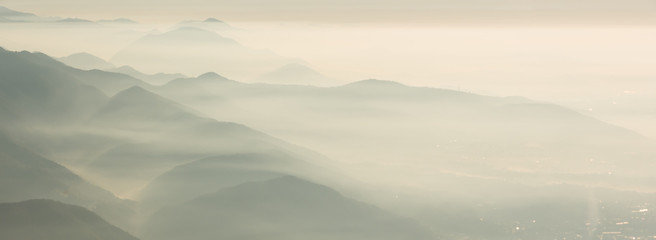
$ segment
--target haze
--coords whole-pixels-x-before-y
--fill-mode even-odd
[[[263,1],[124,1],[32,1],[0,0],[0,217],[0,238],[14,239],[236,239],[390,239],[656,239],[655,189],[656,90],[656,2],[647,0],[609,1],[602,0],[408,1],[315,1],[285,0]]]

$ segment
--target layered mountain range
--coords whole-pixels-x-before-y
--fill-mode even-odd
[[[0,50],[0,230],[0,237],[18,239],[145,239],[511,239],[598,238],[605,233],[621,231],[639,236],[656,236],[650,227],[656,220],[649,210],[654,201],[654,142],[649,138],[565,107],[521,97],[496,97],[444,89],[410,86],[391,81],[369,79],[332,87],[318,87],[332,81],[297,60],[254,49],[202,27],[209,24],[219,29],[232,28],[218,19],[185,22],[169,32],[148,34],[121,50],[109,61],[84,53],[56,59],[38,52]],[[33,16],[0,9],[0,19]],[[154,72],[169,64],[172,73],[149,74],[138,71]],[[174,72],[202,72],[213,70],[193,77]],[[258,79],[262,83],[244,82],[239,79]],[[178,52],[161,52],[164,47]]]

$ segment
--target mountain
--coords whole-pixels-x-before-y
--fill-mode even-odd
[[[290,240],[303,239],[343,239],[347,240],[364,239],[433,239],[432,233],[413,221],[386,212],[376,207],[345,197],[328,187],[290,176],[284,176],[270,180],[246,183],[208,194],[174,207],[166,208],[155,214],[149,219],[144,228],[144,239],[209,239],[213,238],[228,239],[286,239]]]
[[[268,150],[264,151],[253,151],[234,154],[228,154],[213,156],[194,161],[177,166],[154,179],[141,192],[140,200],[150,209],[158,209],[159,207],[179,204],[193,199],[202,195],[211,193],[221,189],[247,182],[266,180],[286,175],[295,175],[318,181],[335,183],[329,179],[334,178],[339,174],[332,173],[326,169],[315,166],[296,155],[277,150]]]
[[[258,75],[271,70],[280,65],[291,62],[287,59],[266,51],[252,49],[242,45],[232,39],[224,37],[213,31],[192,27],[182,27],[171,31],[159,34],[150,34],[134,42],[120,51],[110,61],[122,65],[128,65],[147,72],[177,72],[189,75],[194,75],[210,71],[215,71],[233,78],[250,79]],[[177,64],[181,62],[192,62],[195,64]]]
[[[224,22],[219,20],[215,18],[208,18],[202,22],[207,23],[224,23]]]
[[[236,123],[222,122],[201,116],[195,110],[162,97],[138,86],[143,82],[125,75],[95,70],[85,71],[69,67],[45,55],[36,53],[1,51],[0,59],[8,64],[2,64],[0,98],[7,100],[0,102],[0,112],[8,112],[2,116],[21,126],[16,129],[4,121],[2,126],[11,129],[12,135],[31,150],[60,163],[73,167],[85,178],[123,196],[135,193],[152,179],[178,165],[210,156],[253,153],[273,150],[308,161],[321,159],[320,155]],[[214,73],[206,73],[193,80],[206,82],[234,82]],[[110,98],[97,89],[101,88],[108,94],[119,91]],[[45,108],[54,103],[57,109]],[[61,121],[51,120],[60,115]],[[97,97],[95,101],[86,95]]]
[[[281,101],[286,100],[293,96],[306,93],[315,94],[318,87],[298,85],[280,85],[264,83],[246,83],[232,80],[218,74],[210,72],[193,78],[176,79],[153,90],[163,95],[194,107],[201,105],[208,104],[207,107],[214,105],[216,109],[224,109],[228,112],[246,110],[238,107],[246,103],[250,104],[252,100],[259,101],[263,98],[274,97],[275,99],[268,100]],[[272,109],[260,109],[259,111],[263,114]],[[223,119],[230,118],[232,114],[225,114]],[[203,106],[198,109],[205,109]],[[290,97],[285,97],[286,93]]]
[[[92,124],[104,124],[105,127],[117,128],[125,128],[135,130],[141,130],[155,128],[163,125],[168,127],[172,123],[179,127],[183,124],[192,124],[203,120],[193,115],[190,110],[179,104],[150,92],[138,86],[135,86],[117,93],[109,100],[106,105],[102,107],[92,116],[90,120]]]
[[[10,9],[2,6],[0,6],[0,22],[16,22],[33,21],[39,19],[37,18],[40,18],[33,14],[29,13],[21,12],[13,10]]]
[[[98,69],[100,70],[114,68],[114,65],[100,58],[95,56],[88,53],[76,53],[74,54],[60,58],[58,60],[69,66],[80,69],[87,70]]]
[[[62,203],[51,200],[40,199],[38,200],[30,200],[13,203],[0,203],[0,239],[12,239],[35,240],[45,239],[58,240],[86,240],[90,239],[105,240],[134,240],[138,239],[128,233],[110,224],[94,213],[84,208],[77,206]]]
[[[112,73],[96,70],[85,71],[68,66],[42,53],[18,52],[6,51],[0,47],[0,75],[3,75],[0,79],[0,99],[3,99],[10,111],[14,111],[16,115],[29,114],[33,116],[26,120],[54,121],[56,117],[60,121],[65,120],[69,121],[73,120],[77,121],[87,117],[107,100],[107,95],[112,95],[119,91],[135,86],[150,88],[149,84],[124,74]]]
[[[26,121],[25,123],[36,122],[47,124],[78,121],[87,117],[106,101],[107,97],[101,92],[82,81],[72,74],[80,71],[69,67],[43,54],[25,52],[11,52],[0,48],[0,102],[6,110]]]
[[[153,88],[153,86],[141,80],[125,74],[106,71],[97,70],[93,70],[83,71],[76,70],[74,75],[85,82],[83,83],[90,85],[99,89],[104,93],[109,96],[115,95],[117,93],[126,89],[136,86],[147,89]]]
[[[394,181],[392,176],[401,172],[412,173],[430,166],[443,170],[485,177],[508,178],[519,172],[550,173],[542,182],[563,181],[581,184],[602,184],[610,186],[625,186],[619,181],[607,179],[601,182],[588,178],[585,183],[581,182],[589,174],[607,174],[611,172],[628,180],[638,175],[645,179],[641,186],[649,188],[650,174],[642,169],[655,164],[650,159],[656,156],[652,141],[632,131],[609,124],[564,107],[519,97],[503,97],[487,96],[452,90],[404,85],[396,82],[371,79],[330,88],[225,82],[209,84],[198,81],[174,81],[155,90],[166,96],[209,115],[247,124],[292,142],[300,142],[315,149],[333,159],[354,159],[380,166],[351,173],[388,184],[407,181],[415,176],[400,174]],[[397,168],[408,168],[404,171],[385,170],[387,164],[398,164]],[[194,89],[202,91],[204,98],[193,98]],[[425,182],[441,189],[449,186],[434,182]],[[518,181],[526,177],[516,177]]]
[[[152,87],[147,83],[126,75],[95,70],[86,71],[70,67],[41,53],[19,52],[11,52],[0,48],[0,76],[0,98],[5,105],[4,108],[18,116],[30,121],[48,122],[79,121],[87,118],[108,100],[106,95],[112,95],[117,92],[133,86]]]
[[[198,76],[194,78],[182,78],[173,80],[167,83],[158,89],[167,89],[173,91],[177,88],[192,90],[197,90],[197,88],[211,87],[211,88],[224,86],[222,85],[227,84],[237,84],[238,82],[229,79],[214,72],[208,72]]]
[[[134,220],[148,219],[142,232],[146,239],[198,239],[221,237],[227,239],[432,239],[432,234],[417,223],[345,197],[318,182],[358,199],[422,221],[446,239],[550,239],[568,237],[596,238],[604,232],[626,231],[635,225],[649,230],[656,218],[644,212],[654,200],[653,194],[642,196],[615,191],[600,197],[586,191],[593,187],[653,191],[654,142],[638,134],[561,106],[518,97],[485,96],[459,91],[405,85],[396,82],[371,79],[334,87],[241,83],[211,72],[196,77],[175,79],[161,86],[153,86],[124,74],[75,69],[40,53],[0,51],[0,201],[20,201],[33,198],[48,198],[89,208],[115,225],[134,232]],[[346,173],[370,184],[364,185],[331,172],[325,158],[290,141],[312,147],[332,158]],[[132,218],[134,203],[116,198],[113,194],[140,200],[139,218]],[[333,183],[343,179],[351,191],[345,191],[343,185]],[[648,230],[641,236],[654,236]]]
[[[12,10],[3,6],[0,6],[0,16],[4,17],[19,16],[34,16],[34,14],[21,12]]]
[[[228,121],[232,121],[231,112],[239,111],[238,101],[228,101],[223,98],[217,93],[216,89],[230,89],[243,84],[220,75],[213,72],[209,72],[195,77],[190,77],[175,79],[163,85],[157,87],[152,90],[161,95],[179,102],[182,99],[188,99],[184,104],[195,103],[194,108],[199,109],[199,105],[205,104],[212,104],[217,109],[224,109],[226,114],[220,117],[215,114],[214,118],[221,119]],[[200,109],[205,109],[204,107],[200,107]],[[211,107],[208,105],[207,108]]]
[[[139,185],[134,183],[146,184],[153,179],[173,167],[187,162],[215,155],[220,155],[264,151],[272,149],[285,152],[308,159],[319,159],[318,155],[242,125],[229,122],[222,122],[199,116],[194,111],[172,101],[138,87],[133,87],[117,94],[91,118],[88,125],[118,131],[128,131],[133,139],[127,142],[108,149],[103,153],[90,161],[85,169],[100,177],[106,184],[102,186],[120,194],[139,190]]]
[[[260,76],[257,81],[266,83],[285,84],[307,85],[311,85],[320,86],[328,85],[334,82],[319,73],[313,69],[305,65],[298,63],[290,63],[270,72]]]
[[[228,87],[232,85],[239,85],[239,82],[232,80],[213,72],[208,72],[193,78],[181,78],[172,80],[156,89],[157,92],[166,96],[183,96],[195,98],[213,97],[217,97],[217,96],[212,89]]]
[[[46,198],[53,199],[67,203],[79,205],[92,209],[105,218],[124,227],[129,227],[130,222],[125,220],[132,217],[131,203],[117,198],[111,193],[87,182],[66,168],[54,162],[44,158],[28,150],[17,144],[8,136],[0,132],[0,193],[0,202],[12,202],[38,198]]]
[[[78,18],[66,18],[64,19],[59,20],[56,22],[65,23],[86,23],[84,24],[96,23],[90,20]]]
[[[0,168],[2,180],[1,183],[2,201],[17,201],[35,198],[54,198],[63,199],[81,197],[75,195],[80,195],[85,191],[88,193],[96,192],[91,195],[99,195],[105,198],[112,198],[111,194],[87,183],[82,179],[64,167],[29,151],[16,144],[6,135],[0,133],[0,154],[2,154],[2,160],[0,164],[4,167]]]
[[[40,53],[20,52],[13,52],[0,49],[0,118],[0,126],[32,151],[52,160],[65,165],[82,163],[92,159],[110,147],[125,141],[122,136],[90,128],[84,124],[110,99],[106,96],[133,86],[150,87],[146,83],[123,74],[111,73],[95,70],[86,71],[73,68]]]
[[[125,74],[137,79],[145,81],[153,85],[157,85],[157,86],[165,84],[175,79],[186,78],[186,76],[182,74],[176,73],[168,73],[146,74],[140,72],[133,68],[129,66],[120,66],[122,67],[106,69],[104,70],[106,71]]]

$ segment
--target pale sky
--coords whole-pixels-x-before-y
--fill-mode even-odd
[[[375,21],[438,21],[444,17],[457,18],[485,17],[489,12],[504,11],[503,16],[512,16],[504,12],[511,11],[530,16],[545,15],[545,10],[551,18],[581,16],[592,16],[601,20],[607,17],[617,17],[618,13],[626,13],[621,17],[642,18],[652,19],[656,9],[656,0],[487,0],[334,0],[191,0],[112,0],[0,0],[0,5],[22,11],[49,16],[73,16],[92,19],[128,17],[144,21],[170,21],[209,16],[216,16],[229,21],[315,21],[324,22],[341,21],[352,22]],[[563,15],[558,13],[565,11],[569,14]]]

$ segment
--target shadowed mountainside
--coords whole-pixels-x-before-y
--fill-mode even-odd
[[[66,204],[50,200],[40,199],[38,200],[30,200],[14,203],[0,203],[0,234],[0,238],[5,239],[38,240],[44,239],[59,240],[87,240],[91,239],[102,240],[138,240],[126,232],[110,224],[94,213],[82,207]]]
[[[0,193],[0,202],[12,202],[38,198],[46,198],[53,199],[67,203],[88,207],[108,220],[123,227],[130,226],[129,220],[134,214],[132,209],[134,202],[118,199],[111,193],[87,182],[63,166],[44,158],[16,144],[7,136],[0,132]]]

